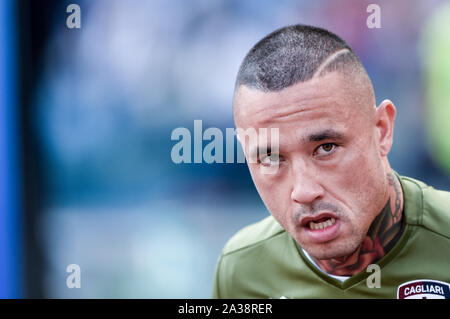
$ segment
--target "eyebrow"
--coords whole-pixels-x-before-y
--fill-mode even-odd
[[[343,134],[332,129],[327,129],[322,131],[308,135],[306,139],[304,139],[310,142],[316,142],[329,139],[332,140],[345,140],[345,138]]]
[[[303,140],[309,142],[317,142],[325,140],[346,141],[345,136],[341,133],[335,130],[331,129],[327,129],[322,131],[315,133],[307,135]],[[266,148],[259,146],[252,148],[249,153],[250,156],[255,156],[269,154],[271,153],[271,148],[272,147],[268,146]]]

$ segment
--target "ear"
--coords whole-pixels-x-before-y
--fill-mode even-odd
[[[396,108],[390,100],[384,100],[376,109],[375,114],[377,135],[378,143],[380,147],[380,154],[383,156],[387,156],[391,148],[393,140],[394,122],[396,114]]]

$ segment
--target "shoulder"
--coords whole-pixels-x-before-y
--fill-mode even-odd
[[[450,192],[435,189],[422,182],[412,178],[402,176],[401,179],[402,185],[404,186],[405,196],[413,196],[415,205],[419,206],[417,218],[417,224],[450,240]],[[411,201],[406,197],[407,203],[411,203]]]
[[[226,244],[222,252],[222,255],[228,255],[241,250],[250,248],[258,245],[263,243],[268,240],[276,236],[285,232],[284,228],[271,216],[269,216],[264,219],[258,222],[245,227],[236,233]]]
[[[279,269],[279,263],[284,257],[279,255],[280,251],[286,252],[282,247],[286,248],[287,233],[277,221],[271,216],[270,216],[258,222],[245,227],[236,233],[226,244],[219,258],[215,273],[213,296],[215,298],[266,298],[263,292],[267,290],[267,287],[262,287],[263,283],[263,278],[267,276],[267,272],[276,273],[275,269]]]

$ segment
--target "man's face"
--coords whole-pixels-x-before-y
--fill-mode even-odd
[[[338,73],[334,72],[306,82],[296,84],[278,92],[265,92],[241,86],[235,96],[235,121],[238,128],[246,129],[279,128],[279,160],[272,154],[258,154],[258,163],[248,163],[251,175],[258,191],[266,206],[274,217],[310,255],[318,259],[325,259],[347,256],[357,249],[367,232],[372,221],[385,205],[388,197],[386,177],[388,166],[385,154],[379,150],[383,137],[377,123],[377,111],[373,105],[367,105],[369,100],[351,83]],[[260,146],[247,142],[244,146],[244,151],[247,157],[250,152]],[[269,174],[263,169],[278,164],[278,168]]]

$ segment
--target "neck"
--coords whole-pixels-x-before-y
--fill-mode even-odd
[[[343,257],[321,260],[313,259],[320,268],[327,273],[334,275],[345,276],[352,276],[364,270],[370,264],[376,263],[379,260],[392,248],[399,238],[402,232],[403,195],[400,183],[394,174],[390,172],[387,177],[389,182],[389,198],[385,206],[372,222],[366,235],[360,246],[351,254]]]

